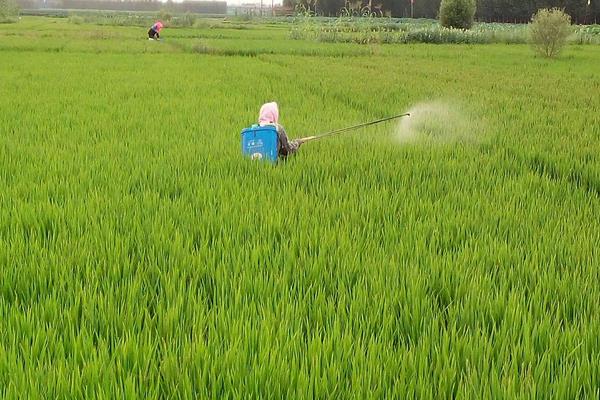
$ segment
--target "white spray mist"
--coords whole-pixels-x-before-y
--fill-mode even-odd
[[[477,140],[478,136],[474,130],[476,124],[465,113],[460,111],[459,105],[453,105],[448,102],[435,101],[418,104],[408,111],[411,115],[407,118],[402,119],[397,126],[395,134],[396,139],[401,143],[408,143],[423,142],[438,143],[471,142]]]

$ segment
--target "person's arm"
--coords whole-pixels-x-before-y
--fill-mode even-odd
[[[290,142],[286,133],[285,129],[281,125],[277,125],[277,130],[279,138],[280,146],[279,152],[281,156],[287,156],[293,154],[298,150],[299,144],[295,141]]]

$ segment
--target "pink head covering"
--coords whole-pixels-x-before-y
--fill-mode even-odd
[[[155,23],[156,30],[159,32],[163,27],[163,26],[162,22],[159,21]]]
[[[278,106],[276,102],[271,102],[269,103],[263,104],[260,110],[259,115],[259,121],[258,119],[259,124],[273,124],[271,123],[277,124],[279,116]]]

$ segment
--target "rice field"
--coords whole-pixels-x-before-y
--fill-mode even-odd
[[[600,45],[570,45],[555,62],[535,57],[527,45],[368,45],[290,40],[288,27],[274,24],[165,29],[162,42],[148,42],[145,28],[72,24],[65,19],[25,17],[17,24],[0,24],[0,379],[0,398],[421,398],[591,399],[600,397],[600,71]],[[241,158],[240,130],[254,123],[262,102],[277,100],[283,124],[291,137],[306,136],[411,110],[411,122],[391,123],[302,146],[298,155],[274,167]]]

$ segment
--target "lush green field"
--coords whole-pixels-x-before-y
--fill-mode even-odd
[[[555,62],[538,58],[524,45],[385,45],[331,44],[289,39],[289,29],[277,25],[164,30],[164,42],[147,42],[145,28],[74,25],[62,19],[24,17],[18,24],[0,25],[0,369],[0,397],[215,398],[598,398],[600,394],[600,68],[600,46],[571,46]],[[414,109],[412,131],[420,135],[407,142],[399,139],[407,130],[392,124],[304,145],[296,157],[274,167],[241,158],[239,130],[255,122],[260,104],[273,99],[280,103],[281,120],[291,137],[303,136]]]

